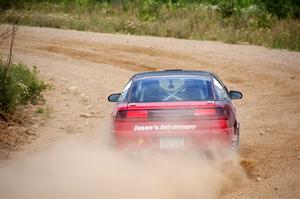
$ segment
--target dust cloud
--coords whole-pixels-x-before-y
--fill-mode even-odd
[[[134,155],[115,149],[108,144],[107,140],[98,136],[91,138],[78,137],[66,138],[54,143],[47,148],[37,152],[33,152],[27,155],[1,166],[0,170],[1,174],[1,198],[171,198],[198,198],[213,199],[233,188],[242,184],[247,180],[246,175],[239,164],[239,159],[237,155],[232,153],[223,154],[213,152],[213,157],[191,151],[171,152],[162,153],[146,151],[140,154]]]

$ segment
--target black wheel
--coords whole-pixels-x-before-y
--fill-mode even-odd
[[[239,141],[240,135],[240,127],[239,122],[236,127],[235,132],[233,136],[232,143],[232,149],[236,151],[240,150],[239,149],[240,139]]]

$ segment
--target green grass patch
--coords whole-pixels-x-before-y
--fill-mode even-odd
[[[40,107],[38,107],[35,112],[38,114],[44,114],[45,111],[44,108]]]
[[[13,113],[18,105],[25,105],[29,103],[34,104],[45,101],[43,97],[42,92],[46,87],[44,83],[37,78],[37,73],[36,68],[30,69],[26,66],[22,64],[14,64],[9,67],[7,71],[5,71],[5,67],[3,62],[1,60],[0,65],[0,111]]]

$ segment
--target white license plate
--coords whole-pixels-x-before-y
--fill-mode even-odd
[[[160,149],[184,149],[184,139],[179,137],[162,137],[164,138],[160,138]]]

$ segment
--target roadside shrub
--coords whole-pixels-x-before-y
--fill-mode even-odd
[[[288,21],[282,22],[274,28],[272,30],[272,36],[271,47],[276,48],[289,48],[292,50],[300,51],[300,37],[299,24],[296,22],[298,21],[290,20]]]
[[[159,10],[161,6],[159,2],[154,0],[145,0],[141,5],[139,11],[139,17],[140,19],[145,21],[150,20],[155,20],[158,15]]]
[[[37,72],[35,67],[31,70],[23,64],[14,64],[10,66],[5,75],[5,69],[4,64],[1,60],[0,65],[0,111],[8,112],[13,113],[16,107],[20,105],[25,105],[29,103],[34,104],[44,100],[42,95],[42,91],[47,87],[42,81],[38,80],[37,76]]]
[[[279,17],[280,18],[288,18],[286,17],[299,18],[300,16],[300,1],[298,0],[262,0],[267,11]]]
[[[234,1],[220,1],[218,5],[218,10],[222,16],[223,17],[225,18],[228,17],[232,16],[235,12],[235,8]]]

